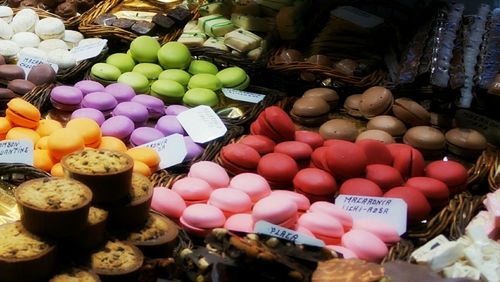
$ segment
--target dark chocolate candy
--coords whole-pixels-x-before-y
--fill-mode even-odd
[[[77,14],[76,5],[74,2],[66,1],[66,2],[59,4],[55,10],[54,13],[58,15],[63,18],[69,18],[74,16]]]
[[[140,20],[141,21],[137,21],[132,25],[131,30],[138,34],[143,35],[150,34],[155,27],[156,25],[152,22],[151,22]]]
[[[76,0],[76,4],[77,10],[79,13],[82,13],[88,10],[94,6],[95,5],[95,1],[93,0]]]
[[[37,7],[38,3],[38,1],[36,0],[24,0],[20,3],[20,7]]]
[[[6,65],[0,65],[0,79],[8,80],[8,81],[16,79],[23,79],[25,78],[25,74],[24,70],[20,67],[16,65],[8,64],[4,64]]]
[[[164,14],[156,14],[152,19],[153,22],[161,28],[163,33],[167,33],[171,31],[174,27],[175,26],[175,22],[166,15]]]
[[[41,0],[40,2],[50,8],[55,8],[59,3],[59,1],[57,0]]]
[[[182,27],[183,26],[191,19],[191,15],[190,11],[184,8],[180,7],[176,7],[176,8],[168,12],[168,17],[175,21],[176,22],[178,26]]]
[[[94,20],[95,25],[96,24],[106,26],[111,26],[116,19],[117,21],[117,17],[113,15],[109,14],[104,14],[99,16]]]
[[[34,66],[27,76],[27,79],[36,85],[41,85],[46,83],[50,83],[54,82],[56,78],[56,74],[54,70],[50,65],[46,64],[39,64],[41,65]]]
[[[5,88],[0,88],[0,112],[2,112],[7,108],[7,104],[11,99],[15,98],[20,97],[20,96],[9,89]]]
[[[16,79],[9,82],[7,87],[11,90],[17,94],[22,95],[26,94],[27,93],[33,89],[36,85],[33,83],[27,80],[21,79]]]
[[[114,21],[113,21],[112,25],[119,28],[126,29],[127,29],[131,28],[136,21],[129,19],[123,18],[119,18]]]
[[[20,5],[22,1],[23,0],[8,0],[7,3],[8,6],[12,8],[18,8]]]

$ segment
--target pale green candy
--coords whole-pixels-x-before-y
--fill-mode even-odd
[[[220,71],[216,74],[217,78],[219,78],[223,85],[223,87],[230,88],[235,87],[239,85],[246,80],[247,76],[246,72],[241,68],[239,67],[230,67]]]
[[[201,88],[195,88],[188,90],[185,94],[183,98],[183,103],[189,106],[207,105],[208,106],[213,107],[217,105],[218,103],[218,99],[217,94],[213,91],[209,89]]]
[[[218,73],[218,69],[216,65],[210,62],[202,60],[193,60],[190,65],[188,69],[188,72],[193,75],[197,74],[206,73],[215,75]]]
[[[173,80],[162,79],[156,81],[151,84],[151,95],[155,96],[161,99],[167,103],[179,103],[184,95],[185,91],[183,86],[179,83]]]
[[[185,87],[187,86],[191,76],[189,73],[183,70],[177,69],[167,69],[169,70],[165,70],[161,73],[160,74],[158,78],[160,80],[166,79],[171,80],[173,80],[179,83]]]
[[[148,93],[149,91],[149,80],[143,75],[139,73],[133,72],[128,72],[121,74],[117,81],[128,85],[133,88],[136,93]]]
[[[192,76],[188,84],[188,88],[190,89],[197,88],[205,88],[214,91],[220,90],[222,88],[222,84],[220,80],[215,75],[209,74],[197,74]]]
[[[91,74],[95,77],[101,79],[111,81],[115,81],[120,77],[121,73],[120,69],[117,68],[117,67],[110,64],[104,63],[97,63],[92,66],[91,70]]]
[[[162,67],[157,64],[149,63],[139,63],[141,64],[137,64],[133,69],[132,72],[135,72],[143,74],[145,76],[150,80],[154,80],[158,79],[159,75],[163,70]]]
[[[143,63],[153,63],[157,61],[157,54],[160,49],[160,45],[157,40],[149,36],[139,36],[131,42],[130,47],[130,53],[133,59],[138,62]]]
[[[106,63],[116,66],[123,73],[132,71],[135,65],[135,62],[131,56],[127,54],[123,53],[116,53],[111,55],[106,59]]]
[[[157,53],[158,60],[164,69],[184,69],[188,67],[191,61],[191,54],[188,48],[184,44],[175,41],[171,41],[163,45]]]
[[[249,86],[250,82],[250,77],[247,75],[245,80],[239,85],[232,87],[235,89],[239,90],[243,90],[247,88]]]

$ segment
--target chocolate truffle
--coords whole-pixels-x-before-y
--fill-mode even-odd
[[[100,25],[107,26],[111,26],[116,19],[117,21],[117,17],[113,15],[109,14],[105,14],[98,16],[94,21],[95,24]]]
[[[174,27],[175,26],[175,22],[165,14],[159,14],[159,13],[154,16],[153,15],[152,21],[158,26],[162,29],[162,32],[167,33],[171,31]]]
[[[54,13],[62,17],[63,18],[69,18],[75,16],[77,13],[76,6],[74,3],[67,1],[66,2],[59,4],[55,10]]]
[[[112,26],[113,26],[124,29],[128,29],[132,27],[132,26],[135,22],[134,20],[123,18],[119,18],[115,20],[114,20],[112,24]]]
[[[78,0],[74,1],[76,2],[77,11],[81,13],[82,13],[88,10],[94,6],[95,5],[95,1],[93,0]]]
[[[155,28],[155,24],[152,22],[151,22],[140,20],[141,21],[137,21],[132,25],[131,30],[138,34],[143,35],[150,34],[153,30]]]
[[[168,12],[168,17],[175,21],[179,27],[181,27],[185,25],[191,18],[191,14],[190,11],[184,8],[180,7],[176,7],[176,8]]]

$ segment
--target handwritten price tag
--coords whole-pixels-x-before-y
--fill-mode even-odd
[[[299,233],[295,231],[261,220],[256,223],[254,227],[254,232],[258,234],[262,234],[271,236],[279,238],[296,243],[296,244],[300,244],[319,247],[323,247],[325,246],[324,242],[315,238],[305,235]]]
[[[8,140],[6,141],[0,141],[0,163],[23,163],[29,165],[33,165],[33,161],[34,155],[33,151],[34,145],[31,140]]]
[[[160,157],[160,161],[159,168],[164,169],[178,164],[183,162],[187,154],[187,150],[185,144],[184,139],[182,135],[176,133],[160,139],[144,144],[138,147],[149,147],[155,149],[158,153]]]
[[[177,118],[187,133],[192,138],[194,142],[199,143],[205,143],[220,137],[224,135],[227,131],[226,127],[222,121],[218,116],[209,106],[201,105],[183,112],[178,115]]]
[[[107,44],[107,40],[103,39],[98,39],[100,40],[96,40],[91,43],[75,47],[71,50],[71,52],[76,59],[76,61],[80,61],[95,57],[99,55]]]
[[[401,199],[394,198],[376,197],[355,196],[345,195],[340,195],[335,199],[335,204],[340,206],[350,214],[354,219],[365,218],[378,218],[394,226],[400,235],[406,232],[407,215],[407,204]]]
[[[262,101],[265,97],[265,95],[244,91],[228,88],[223,88],[222,91],[225,96],[229,98],[234,100],[252,103],[258,103]]]
[[[54,70],[57,74],[58,69],[58,65],[56,64],[50,63],[47,61],[41,58],[22,56],[20,56],[18,60],[17,65],[21,67],[25,72],[27,78],[27,76],[32,68],[38,65],[43,64],[49,64]]]

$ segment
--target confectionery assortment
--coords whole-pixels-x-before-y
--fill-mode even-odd
[[[412,7],[422,18],[408,14],[407,4],[355,3],[351,6],[284,0],[186,2],[129,0],[117,1],[6,1],[0,10],[0,123],[0,281],[455,281],[500,281],[499,119],[491,109],[498,103],[498,9],[482,3],[473,9],[463,4],[430,3]]]

